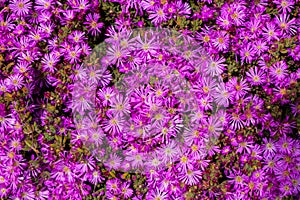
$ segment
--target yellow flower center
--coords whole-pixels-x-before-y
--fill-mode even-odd
[[[96,21],[92,21],[90,25],[92,28],[96,28],[97,26],[97,22]]]
[[[19,4],[18,2],[18,8],[23,9],[24,7],[24,3],[20,2]]]
[[[183,156],[181,159],[182,164],[183,163],[187,163],[188,159],[186,156]]]
[[[218,42],[221,44],[225,43],[224,42],[224,38],[223,37],[219,37],[221,38],[218,38]]]
[[[160,10],[162,9],[158,10],[158,14],[159,16],[163,16],[164,14],[162,10]]]
[[[256,76],[256,74],[253,78],[254,83],[255,82],[258,82],[260,80],[259,76]]]
[[[281,4],[281,5],[284,9],[287,5],[287,2],[286,1],[282,1]]]
[[[207,35],[205,35],[203,39],[204,39],[204,42],[209,42],[210,41],[210,37]]]
[[[237,176],[236,179],[237,182],[240,183],[243,181],[242,177],[241,176]]]

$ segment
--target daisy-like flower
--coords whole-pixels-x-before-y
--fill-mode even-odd
[[[284,153],[290,154],[292,152],[293,140],[285,135],[284,136],[280,138],[280,140],[276,143],[275,147],[276,146],[279,152]]]
[[[296,162],[295,161],[294,157],[287,154],[286,154],[282,156],[282,161],[281,159],[278,163],[278,166],[280,166],[280,168],[284,169],[288,169],[288,167],[292,165],[292,164]]]
[[[218,116],[210,116],[208,119],[207,128],[208,126],[207,130],[208,128],[208,133],[213,135],[214,136],[218,137],[223,129],[222,123]]]
[[[34,6],[35,10],[39,11],[43,11],[41,12],[48,10],[52,7],[53,7],[53,0],[38,0],[34,3],[37,5]]]
[[[21,89],[24,85],[24,76],[20,74],[15,74],[17,75],[11,75],[9,78],[8,87],[10,87],[16,90]]]
[[[209,156],[212,156],[216,154],[221,152],[221,150],[220,150],[218,145],[215,144],[217,143],[211,140],[207,139],[205,141],[205,150]]]
[[[156,9],[150,12],[151,14],[150,13],[149,18],[153,24],[157,25],[167,20],[166,12],[164,8],[157,7]]]
[[[159,154],[155,153],[155,154],[148,157],[151,157],[146,160],[148,160],[145,164],[147,168],[152,169],[158,169],[160,168],[162,163],[161,158]]]
[[[92,50],[90,46],[86,43],[84,43],[80,45],[82,50],[82,54],[85,56],[89,56],[91,54]]]
[[[288,75],[287,70],[288,67],[286,63],[284,62],[286,61],[278,61],[280,62],[276,62],[270,69],[270,75],[277,80],[282,80]]]
[[[86,67],[85,69],[84,64],[75,64],[77,65],[72,68],[74,72],[73,71],[72,75],[69,77],[75,81],[80,80],[86,80],[87,76]]]
[[[297,33],[297,29],[296,20],[297,19],[293,18],[289,21],[289,16],[290,18],[289,14],[279,14],[281,15],[276,15],[276,21],[275,21],[280,28],[283,33],[286,33],[290,35],[295,35]]]
[[[24,16],[28,14],[31,8],[32,4],[33,3],[28,0],[12,0],[9,5],[9,6],[13,13],[14,13],[19,16]]]
[[[122,158],[116,154],[114,153],[113,152],[110,156],[110,157],[105,163],[106,166],[111,170],[111,169],[118,170],[120,167],[122,162]]]
[[[226,50],[228,48],[229,44],[229,35],[225,32],[227,31],[221,31],[219,32],[218,32],[215,38],[214,40],[213,38],[212,44],[220,51]]]
[[[81,31],[77,31],[77,30],[73,32],[71,32],[73,33],[69,35],[68,38],[69,39],[75,43],[81,43],[85,40],[87,39],[84,37],[85,33]]]
[[[251,33],[251,34],[255,35],[253,37],[257,36],[259,32],[261,25],[261,20],[256,18],[252,18],[250,21],[250,22],[245,23],[247,24],[247,28],[248,26]]]
[[[206,111],[212,109],[212,104],[213,100],[211,96],[205,96],[207,97],[203,97],[199,99],[197,99],[199,104],[200,108],[205,110]]]
[[[267,44],[264,40],[260,39],[257,39],[254,43],[254,47],[256,52],[258,56],[262,54],[262,53],[267,51],[269,48],[267,45]]]
[[[120,133],[123,129],[123,125],[124,121],[123,121],[122,117],[118,116],[110,116],[109,119],[105,120],[103,123],[103,128],[106,132],[115,133]]]
[[[221,75],[225,69],[226,65],[225,63],[224,65],[225,59],[224,57],[221,57],[217,55],[217,56],[212,57],[212,59],[207,68],[204,69],[208,71],[207,72],[213,76]]]
[[[236,189],[240,189],[241,188],[245,185],[246,181],[246,176],[239,171],[231,171],[229,175],[227,177],[231,179],[233,179],[228,181],[228,182],[234,184],[234,188]]]
[[[73,165],[69,163],[65,163],[65,162],[60,160],[56,162],[56,166],[55,170],[52,173],[52,177],[59,181],[67,181],[72,183],[75,182],[75,178],[78,176],[75,174],[74,167]]]
[[[233,21],[237,26],[241,25],[244,21],[246,16],[245,11],[245,7],[242,5],[238,3],[234,4],[232,4],[234,7],[234,9],[230,16]]]
[[[241,59],[242,64],[245,60],[247,63],[251,63],[253,59],[253,58],[255,55],[255,49],[254,49],[252,44],[250,43],[248,43],[248,44],[243,47],[245,48],[242,48],[240,52],[241,58]]]
[[[231,150],[230,151],[230,146],[225,146],[222,150],[222,154],[224,155],[228,154]]]
[[[115,193],[119,193],[121,184],[119,179],[113,178],[115,179],[111,179],[106,182],[106,187],[108,191]]]
[[[81,50],[82,51],[80,46],[78,45],[77,45],[73,48],[71,48],[68,50],[67,51],[66,59],[69,61],[70,61],[71,64],[75,64],[74,63],[79,61],[80,58],[79,58],[81,54]]]
[[[13,117],[12,119],[12,114],[9,114],[5,116],[4,115],[0,115],[0,130],[5,130],[9,128],[13,128],[16,121]]]
[[[104,24],[102,22],[98,22],[100,18],[100,15],[96,13],[90,13],[88,14],[87,14],[86,18],[86,22],[82,23],[88,28],[89,33],[93,34],[92,35],[92,36],[96,36],[100,34],[101,32],[101,28],[102,28]]]
[[[278,156],[276,157],[266,157],[264,160],[263,164],[264,164],[262,169],[266,171],[266,172],[270,172],[273,173],[277,167],[277,165],[278,161],[282,158],[279,158]]]
[[[13,138],[12,140],[11,138],[10,144],[10,148],[16,150],[14,151],[18,151],[22,149],[22,145],[20,141],[20,139]]]
[[[51,34],[56,26],[51,22],[49,24],[49,22],[47,23],[41,23],[40,28],[41,26],[41,28],[44,32],[45,36],[44,36],[45,38],[50,37]]]
[[[227,107],[229,104],[229,100],[233,100],[232,98],[233,96],[229,90],[223,82],[219,83],[216,89],[216,93],[214,97],[214,98],[216,102],[219,106],[223,106]]]
[[[276,24],[274,23],[268,22],[270,23],[266,23],[266,26],[264,26],[262,35],[263,35],[264,38],[269,42],[274,39],[279,40],[279,37],[280,33],[276,27]]]
[[[256,67],[250,68],[249,72],[246,72],[247,77],[247,81],[249,81],[252,86],[263,85],[266,80],[266,75],[264,71],[263,70],[259,70],[258,67],[254,66]]]
[[[298,102],[294,103],[296,104],[291,104],[291,108],[293,116],[296,117],[298,115],[300,115],[300,103]]]
[[[152,11],[156,8],[159,3],[160,2],[158,2],[154,0],[142,0],[140,4],[140,5],[144,10],[148,11]]]
[[[200,123],[197,121],[190,123],[191,127],[186,127],[184,131],[183,136],[185,143],[190,146],[194,143],[193,142],[198,140],[203,137],[203,132],[200,132],[198,129],[198,127],[196,127],[195,123],[198,124]],[[205,123],[207,123],[206,121],[205,119]]]
[[[43,23],[47,23],[51,22],[52,13],[49,11],[43,11],[45,12],[41,12],[40,16],[39,14],[37,20],[39,21],[37,22]]]
[[[179,160],[178,166],[180,170],[181,171],[185,171],[185,172],[189,169],[193,169],[193,157],[192,159],[191,155],[187,155],[187,153],[182,153],[185,151],[182,149],[179,155],[180,155]],[[187,151],[188,153],[188,148]]]
[[[76,0],[76,8],[82,11],[86,11],[87,10],[90,8],[90,5],[89,1],[85,0]]]
[[[251,155],[250,153],[252,159],[253,158],[258,160],[261,160],[262,159],[261,154],[262,154],[262,150],[260,146],[261,145],[254,145],[252,149],[251,150]]]
[[[143,58],[150,59],[151,55],[155,55],[157,49],[159,48],[157,42],[156,43],[157,38],[152,35],[154,33],[150,32],[147,32],[142,35],[140,33],[136,39],[136,47],[139,52],[138,55],[142,57]]]
[[[275,147],[275,143],[274,141],[270,139],[268,140],[267,138],[263,138],[264,145],[263,146],[264,154],[263,152],[264,157],[274,156],[277,150],[276,145]]]
[[[251,179],[250,180],[249,179],[245,185],[245,189],[242,191],[245,192],[248,194],[253,195],[253,191],[256,191],[258,186],[256,185],[258,185],[257,182]]]
[[[98,93],[97,91],[97,96],[101,99],[101,103],[103,106],[107,106],[111,104],[112,98],[116,95],[115,91],[111,88],[110,87],[106,88],[107,87],[99,89]]]
[[[233,25],[232,21],[230,17],[227,13],[225,14],[222,13],[217,19],[216,23],[223,29],[227,30]]]
[[[117,44],[116,44],[108,47],[107,52],[107,57],[111,63],[112,64],[116,64],[118,68],[119,67],[122,65],[124,65],[124,58],[130,55],[128,50],[121,47]]]
[[[292,0],[276,0],[272,1],[277,5],[277,8],[279,8],[279,12],[286,13],[291,12],[294,6],[294,1]]]
[[[207,27],[205,24],[205,28],[201,28],[201,29],[200,33],[196,32],[196,38],[201,41],[202,44],[206,47],[211,45],[211,42],[214,35],[214,31],[210,30],[213,28]]]
[[[176,7],[178,11],[178,13],[180,16],[184,16],[187,18],[189,17],[187,16],[191,14],[191,8],[189,4],[190,3],[184,2],[184,3],[180,0],[181,1],[176,1]]]
[[[175,132],[174,127],[159,126],[161,127],[157,127],[159,131],[157,135],[155,135],[155,138],[157,138],[161,139],[163,143],[168,142],[169,142],[171,137],[176,137],[176,130]],[[172,123],[172,121],[169,122]]]
[[[89,110],[92,108],[92,104],[89,97],[84,96],[81,94],[73,94],[75,95],[76,101],[73,101],[70,106],[75,110],[81,114],[85,113],[83,112]]]
[[[75,167],[77,171],[81,174],[88,173],[86,172],[91,171],[95,169],[95,161],[93,157],[86,157],[86,158],[82,160],[82,162]]]
[[[42,65],[43,63],[42,67],[45,71],[53,73],[57,70],[55,67],[55,66],[58,62],[60,58],[56,56],[52,51],[50,54],[45,54],[44,58],[42,60]]]
[[[99,171],[97,170],[93,170],[89,175],[88,180],[89,178],[90,182],[96,185],[99,183],[101,183],[104,179],[101,175]]]
[[[122,194],[126,199],[129,198],[133,195],[133,191],[130,187],[130,184],[125,182],[121,185],[121,192]]]
[[[228,87],[232,90],[229,90],[233,92],[231,94],[235,96],[236,98],[240,98],[245,95],[249,90],[250,92],[250,88],[249,88],[246,80],[242,79],[239,82],[237,78],[238,77],[233,77],[233,78],[229,80],[228,85]]]
[[[113,111],[114,116],[115,115],[119,115],[123,116],[123,115],[127,116],[130,112],[130,108],[129,99],[123,95],[119,94],[117,94],[117,95],[111,98],[111,105],[110,103],[111,108],[108,110]]]
[[[296,194],[300,192],[300,176],[296,173],[292,173],[291,176],[291,182],[294,188],[294,191],[292,191]]]
[[[168,198],[167,192],[164,191],[159,189],[160,188],[156,188],[155,192],[154,190],[150,190],[147,194],[148,198],[147,196],[147,199],[152,200],[167,200]]]
[[[281,192],[283,196],[285,196],[292,195],[293,193],[293,187],[291,183],[289,182],[284,181],[282,182],[281,183],[279,189]]]
[[[244,139],[244,140],[240,142],[238,148],[236,152],[238,153],[242,153],[247,152],[249,154],[251,154],[252,149],[254,146],[253,147],[253,143],[254,142],[248,141]]]
[[[197,161],[198,166],[199,164],[200,169],[204,171],[209,165],[210,161],[211,160],[207,160],[201,159]]]
[[[198,109],[194,111],[189,115],[192,123],[202,123],[206,122],[207,115],[204,112],[204,110],[198,110]],[[216,96],[218,94],[217,92]]]
[[[252,176],[254,180],[259,181],[263,181],[263,178],[264,180],[266,176],[266,172],[265,171],[260,169],[261,170],[257,170],[252,173]]]
[[[103,77],[102,75],[103,71],[104,70],[100,68],[100,69],[95,66],[94,66],[87,68],[85,71],[87,75],[88,81],[91,84],[97,84],[99,80]]]
[[[202,172],[199,170],[194,170],[188,169],[187,171],[183,171],[179,174],[178,178],[186,184],[189,185],[195,185],[199,183],[202,178]]]
[[[143,168],[145,164],[145,160],[144,155],[140,154],[142,153],[128,152],[126,155],[125,160],[129,162],[130,162],[131,166],[134,168]]]
[[[88,131],[89,136],[89,140],[91,143],[96,145],[97,147],[100,146],[103,142],[104,135],[102,130],[98,128],[99,129],[95,130]]]

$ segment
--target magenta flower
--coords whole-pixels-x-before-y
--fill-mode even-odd
[[[101,22],[99,22],[100,16],[99,14],[95,13],[89,13],[86,17],[86,22],[84,22],[84,23],[88,29],[90,34],[91,33],[94,36],[96,36],[100,34],[101,32],[101,28],[105,25]]]
[[[53,0],[37,0],[35,3],[37,4],[33,7],[38,11],[45,11],[51,9],[53,6]]]
[[[253,60],[253,56],[254,58],[256,51],[255,53],[255,49],[254,49],[252,44],[250,43],[248,43],[248,44],[243,47],[245,48],[242,48],[240,52],[241,56],[241,58],[242,64],[245,60],[247,63],[251,63]]]
[[[50,54],[46,54],[44,58],[42,59],[43,69],[46,71],[53,73],[57,70],[55,67],[55,66],[58,62],[60,58],[55,55],[55,54],[51,52]]]
[[[245,184],[246,179],[246,175],[243,174],[239,171],[233,171],[235,170],[231,171],[229,175],[227,177],[231,179],[233,179],[228,181],[228,182],[234,184],[234,188],[237,189],[243,188]]]
[[[270,42],[270,41],[276,39],[274,40],[279,40],[279,36],[280,34],[278,29],[276,28],[275,23],[267,23],[265,27],[263,27],[263,32],[262,34],[267,41]]]
[[[183,171],[180,175],[179,173],[179,179],[185,183],[185,184],[190,185],[196,185],[202,178],[202,172],[199,170],[192,170],[188,169],[187,171]]]
[[[250,84],[255,86],[260,85],[262,85],[266,80],[266,76],[264,71],[263,70],[259,70],[258,67],[254,67],[249,70],[249,72],[246,72],[247,78],[247,79],[250,83]]]
[[[73,48],[67,49],[66,52],[66,59],[72,64],[79,61],[80,59],[80,55],[82,50],[81,49],[79,45],[77,45]]]
[[[10,8],[13,12],[14,13],[19,16],[24,16],[28,14],[30,9],[31,9],[32,4],[33,3],[27,0],[14,0],[10,2],[9,6]]]
[[[24,76],[20,74],[15,74],[17,75],[13,75],[9,77],[9,81],[7,82],[7,86],[15,90],[21,89],[23,87],[24,83]]]
[[[283,13],[291,12],[292,8],[293,10],[294,1],[290,0],[275,0],[274,2],[277,6],[278,9],[279,7],[279,11]]]
[[[282,33],[285,33],[289,35],[294,35],[297,31],[296,20],[297,19],[293,18],[290,20],[289,21],[290,16],[287,14],[281,14],[277,16],[276,17],[276,22],[278,26],[281,29]]]
[[[212,43],[219,51],[226,50],[228,48],[229,42],[229,36],[225,31],[221,31],[219,32],[218,32],[215,38],[212,42]]]
[[[154,10],[150,12],[151,14],[150,13],[149,18],[153,24],[157,25],[167,20],[167,16],[166,15],[167,13],[165,9],[163,8],[158,7],[154,9]]]
[[[287,64],[283,61],[278,61],[280,62],[277,62],[271,67],[270,72],[271,76],[277,80],[282,80],[288,75],[287,72],[287,68],[288,68]]]

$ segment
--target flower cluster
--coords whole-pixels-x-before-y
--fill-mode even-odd
[[[298,199],[300,192],[300,140],[299,136],[300,92],[300,2],[296,0],[268,0],[246,1],[201,0],[197,1],[163,0],[0,0],[0,199],[7,199],[154,199]]]

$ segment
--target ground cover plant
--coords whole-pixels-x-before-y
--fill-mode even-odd
[[[296,0],[202,0],[196,1],[168,0],[0,0],[0,199],[111,199],[153,200],[200,199],[240,199],[247,200],[300,199],[300,83],[300,1]]]

